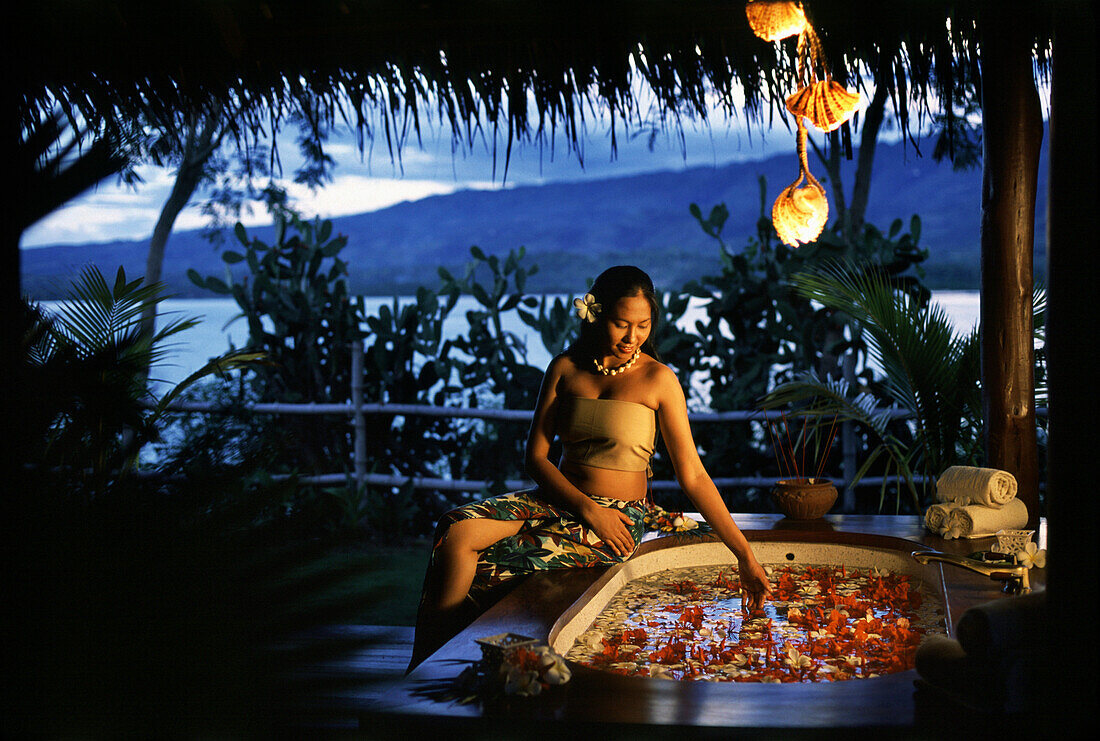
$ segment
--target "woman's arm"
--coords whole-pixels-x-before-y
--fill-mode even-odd
[[[658,394],[658,418],[662,434],[679,484],[684,492],[708,524],[738,560],[743,585],[750,595],[749,607],[759,610],[769,591],[768,581],[747,540],[734,521],[711,478],[706,471],[698,454],[690,428],[683,391],[674,373],[666,366],[661,365],[656,368],[655,388]]]
[[[558,356],[549,366],[543,380],[526,444],[525,467],[528,474],[539,487],[539,495],[551,503],[571,511],[589,525],[600,539],[604,542],[619,556],[625,556],[633,551],[635,544],[628,528],[632,522],[626,514],[618,510],[602,507],[570,482],[549,457],[551,445],[554,438],[558,399],[557,392],[566,358]]]

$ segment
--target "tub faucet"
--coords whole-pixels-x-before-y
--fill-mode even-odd
[[[1017,564],[1010,565],[1005,563],[985,562],[957,555],[934,551],[915,551],[910,554],[915,560],[922,564],[927,564],[936,561],[960,567],[996,580],[1004,582],[1003,591],[1013,594],[1027,593],[1031,591],[1029,580],[1028,569],[1025,565]]]

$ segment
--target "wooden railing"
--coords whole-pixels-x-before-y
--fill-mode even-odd
[[[352,419],[354,431],[354,476],[343,473],[320,474],[297,477],[300,483],[319,485],[342,485],[353,481],[357,487],[372,486],[391,487],[411,485],[415,488],[449,491],[480,491],[490,485],[487,481],[370,473],[366,441],[367,417],[374,415],[393,415],[477,419],[488,421],[530,422],[534,411],[364,402],[363,386],[362,351],[352,351],[352,398],[350,403],[257,403],[243,406],[244,411],[260,414],[345,416]],[[852,423],[846,422],[838,438],[841,449],[842,472],[836,487],[843,492],[842,511],[855,511],[854,493],[849,487],[857,469],[858,449]],[[757,409],[714,412],[689,412],[689,423],[696,424],[767,422],[765,412]],[[711,477],[718,488],[748,487],[771,487],[775,482],[774,477]],[[179,412],[213,414],[241,410],[203,402],[174,402],[167,408]],[[895,481],[897,477],[865,476],[858,481],[857,486],[880,486],[886,481]],[[655,491],[668,491],[680,489],[674,480],[652,480],[649,487]],[[516,479],[503,482],[510,491],[533,486],[531,480]],[[911,410],[891,410],[891,415],[899,419],[913,417]],[[1046,417],[1047,408],[1038,408],[1036,417]],[[914,481],[923,484],[924,478],[918,475]]]

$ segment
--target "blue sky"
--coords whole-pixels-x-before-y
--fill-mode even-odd
[[[554,181],[623,176],[642,172],[722,165],[788,151],[794,157],[793,137],[780,121],[768,131],[714,111],[707,126],[685,121],[682,142],[674,132],[659,133],[651,149],[647,137],[619,134],[617,158],[612,158],[606,121],[590,120],[588,133],[583,140],[584,167],[559,138],[554,154],[533,144],[515,145],[505,184],[502,180],[504,142],[499,143],[495,179],[490,145],[484,142],[452,155],[450,129],[436,125],[424,131],[422,146],[410,145],[403,149],[400,166],[393,164],[384,142],[374,142],[373,151],[359,152],[348,130],[340,128],[331,139],[327,150],[337,163],[334,181],[315,193],[289,182],[295,166],[296,149],[291,134],[279,139],[287,187],[302,214],[326,218],[374,210],[402,202],[469,188],[497,188]],[[173,181],[173,172],[162,168],[144,167],[139,171],[144,181],[136,190],[109,180],[34,225],[23,235],[22,247],[148,238]],[[176,230],[199,228],[206,222],[194,203],[176,221]],[[269,221],[261,207],[252,216],[241,219],[249,226]]]

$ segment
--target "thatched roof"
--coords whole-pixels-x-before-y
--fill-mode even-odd
[[[25,8],[11,49],[24,120],[50,109],[56,100],[68,101],[78,116],[107,125],[147,112],[170,114],[215,105],[234,111],[243,131],[269,129],[294,112],[337,122],[342,116],[365,137],[385,140],[395,149],[408,142],[427,118],[449,125],[457,140],[496,133],[508,144],[560,132],[573,144],[593,105],[610,115],[616,132],[626,119],[672,126],[683,116],[704,117],[712,101],[752,123],[767,122],[793,88],[792,39],[773,45],[754,36],[747,23],[742,0],[319,0],[304,2],[245,0],[93,0],[54,3],[47,0]],[[911,106],[930,97],[946,101],[958,80],[977,76],[978,22],[984,12],[1004,12],[1002,3],[932,0],[803,0],[836,76],[851,84],[871,83],[882,71],[903,126],[909,126]],[[1019,21],[1034,29],[1041,68],[1051,45],[1047,3],[1019,3],[1033,15]],[[644,78],[660,103],[655,113],[642,109],[635,90]]]

